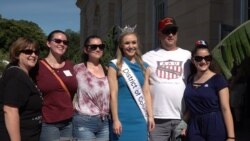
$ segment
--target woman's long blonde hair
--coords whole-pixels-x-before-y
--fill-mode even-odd
[[[141,56],[141,52],[139,48],[140,48],[140,44],[139,39],[137,33],[133,32],[124,32],[123,34],[122,32],[118,39],[118,46],[116,54],[117,58],[117,63],[116,63],[118,70],[118,74],[120,74],[120,71],[122,66],[124,54],[121,48],[122,44],[122,41],[125,36],[130,35],[131,35],[131,34],[136,36],[137,40],[138,47],[136,49],[135,59],[137,63],[139,63],[140,66],[144,74],[145,70],[145,68],[143,64],[143,61]]]

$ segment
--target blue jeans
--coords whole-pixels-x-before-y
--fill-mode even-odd
[[[71,120],[69,121],[60,122],[51,124],[46,123],[42,123],[42,129],[40,137],[40,141],[71,141],[72,139],[72,124]]]
[[[73,137],[74,141],[108,141],[109,139],[109,122],[107,117],[102,118],[99,116],[91,116],[79,114],[75,113],[73,117]]]

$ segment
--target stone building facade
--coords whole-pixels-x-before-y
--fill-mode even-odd
[[[106,36],[108,31],[114,26],[137,25],[137,31],[143,46],[142,51],[144,52],[156,47],[159,42],[157,38],[157,24],[159,20],[165,16],[171,16],[175,18],[179,28],[178,45],[183,48],[192,49],[195,40],[200,39],[206,39],[212,47],[218,43],[223,36],[241,23],[248,19],[248,0],[77,0],[76,5],[81,10],[80,17],[80,25],[81,45],[83,44],[83,40],[90,34],[96,34],[102,37]]]

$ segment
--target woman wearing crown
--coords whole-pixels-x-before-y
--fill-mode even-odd
[[[151,98],[149,88],[149,75],[150,71],[147,64],[142,61],[141,54],[139,48],[139,42],[138,37],[134,30],[136,26],[134,27],[125,26],[124,28],[120,28],[122,32],[118,40],[117,58],[111,61],[109,65],[108,74],[108,78],[110,86],[111,98],[111,111],[112,117],[111,140],[128,141],[144,141],[148,140],[148,132],[152,131],[154,127],[154,123],[152,107]]]

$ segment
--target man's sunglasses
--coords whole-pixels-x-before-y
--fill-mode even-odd
[[[62,43],[62,41],[64,45],[68,45],[69,42],[67,40],[55,39],[50,40],[53,41],[58,44]]]
[[[200,62],[204,59],[206,62],[211,61],[212,61],[212,56],[211,55],[207,55],[207,56],[202,57],[204,56],[195,56],[194,59],[196,62]]]
[[[98,47],[100,50],[104,50],[105,46],[105,44],[101,44],[97,45],[87,45],[88,48],[92,50],[96,50]]]
[[[171,28],[173,29],[168,29],[162,30],[162,33],[165,35],[171,35],[169,34],[175,35],[177,32],[177,28]]]
[[[25,50],[21,50],[20,53],[23,53],[27,55],[32,55],[33,53],[38,56],[39,55],[39,51],[37,50],[27,49],[23,49]]]

